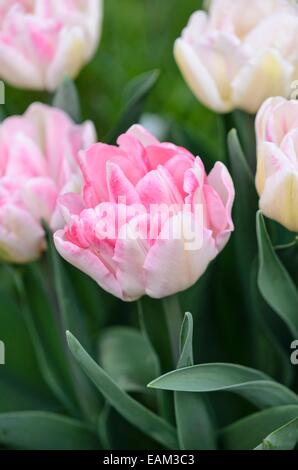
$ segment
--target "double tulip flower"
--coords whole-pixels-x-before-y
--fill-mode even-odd
[[[213,110],[220,113],[226,113],[236,108],[255,114],[266,99],[273,96],[289,96],[292,82],[297,79],[298,65],[298,7],[295,1],[288,0],[222,0],[211,0],[208,12],[198,11],[192,15],[180,38],[176,41],[174,51],[177,62],[189,86],[200,101]]]
[[[102,13],[102,0],[1,0],[0,5],[0,79],[17,87],[41,90],[41,89],[54,90],[66,75],[72,79],[77,75],[83,65],[89,61],[95,52],[100,36]]]

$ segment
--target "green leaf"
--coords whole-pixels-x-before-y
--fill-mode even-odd
[[[148,385],[151,387],[166,390],[193,392],[209,392],[224,391],[233,392],[249,400],[258,407],[263,408],[274,406],[290,404],[298,404],[298,398],[296,394],[287,388],[271,379],[271,378],[259,371],[238,365],[218,363],[212,364],[203,364],[173,371],[155,380]]]
[[[171,449],[177,449],[178,445],[177,440],[176,430],[161,418],[150,411],[119,388],[118,386],[96,362],[91,358],[78,341],[70,332],[67,332],[67,339],[70,350],[82,368],[111,406],[115,408],[121,416],[122,416],[130,423],[158,442]]]
[[[271,243],[262,213],[258,211],[257,218],[257,232],[259,248],[259,264],[258,285],[261,293],[265,300],[287,325],[294,338],[298,338],[298,291],[286,270],[278,258]]]
[[[278,429],[265,438],[264,441],[254,450],[293,450],[296,446],[298,442],[298,417],[297,417],[291,421]]]
[[[116,383],[124,390],[132,392],[142,392],[146,391],[146,386],[148,382],[158,375],[158,364],[157,359],[145,337],[136,329],[132,328],[118,326],[120,327],[114,327],[104,330],[100,336],[99,347],[99,355],[101,364],[103,368]]]
[[[225,449],[230,450],[249,450],[253,449],[271,433],[278,428],[282,426],[298,416],[298,405],[287,405],[285,406],[273,407],[253,414],[240,420],[221,430],[220,434],[220,438]]]
[[[274,331],[270,324],[270,320],[272,320],[272,311],[261,295],[259,290],[257,281],[258,273],[258,259],[256,258],[254,262],[251,274],[251,284],[250,289],[252,310],[255,318],[254,336],[253,349],[256,360],[255,359],[256,368],[261,370],[276,380],[287,386],[292,385],[295,370],[289,360],[289,355],[288,351],[284,349],[278,336],[279,331]],[[270,356],[270,361],[267,360]]]
[[[95,433],[82,423],[64,416],[42,412],[20,412],[18,413],[6,413],[0,414],[0,442],[5,445],[17,449],[19,448],[29,450],[96,450],[100,449],[100,444]]]
[[[115,143],[119,135],[127,131],[130,126],[138,122],[143,110],[145,101],[151,91],[155,85],[159,77],[159,70],[154,70],[142,74],[134,79],[128,84],[125,95],[122,115],[118,123],[106,140],[111,143]]]
[[[177,429],[180,449],[187,450],[210,450],[216,448],[215,438],[212,421],[210,417],[209,403],[206,396],[194,393],[179,392],[175,392],[175,409],[177,425]],[[180,357],[177,368],[181,368],[193,365],[193,348],[192,344],[193,338],[193,319],[191,313],[186,313],[181,329],[180,352]]]
[[[66,113],[76,122],[78,123],[81,121],[81,117],[80,102],[77,90],[75,85],[73,81],[69,78],[65,78],[61,85],[58,88],[54,96],[52,104]]]
[[[193,352],[193,318],[191,313],[187,312],[184,318],[181,329],[180,340],[180,356],[177,367],[178,369],[194,365]]]

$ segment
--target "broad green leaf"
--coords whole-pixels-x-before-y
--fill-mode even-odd
[[[124,102],[122,114],[118,123],[106,140],[111,143],[115,143],[119,135],[127,131],[130,126],[137,123],[143,111],[144,106],[144,102],[159,78],[159,70],[152,70],[154,71],[147,72],[135,78],[128,84],[124,98]]]
[[[257,232],[259,248],[259,266],[258,283],[260,291],[265,300],[287,325],[294,338],[298,338],[298,291],[286,270],[278,258],[271,243],[263,216],[260,211],[257,215]]]
[[[80,101],[76,87],[73,81],[69,78],[65,78],[61,85],[58,88],[54,96],[53,101],[53,106],[59,108],[70,116],[75,122],[79,123],[81,119]]]
[[[272,311],[261,295],[258,286],[257,278],[258,276],[258,259],[256,258],[253,264],[251,275],[251,283],[250,288],[252,312],[255,318],[254,331],[254,337],[253,350],[255,354],[254,366],[267,374],[279,382],[287,386],[291,386],[293,382],[294,370],[289,360],[289,354],[282,346],[277,334],[271,326],[270,319],[273,320]],[[270,356],[270,361],[267,360]]]
[[[77,298],[67,275],[62,259],[57,252],[54,245],[52,236],[49,232],[48,237],[48,254],[52,268],[52,272],[53,282],[57,299],[62,327],[63,332],[71,328],[78,334],[79,333],[82,335],[84,346],[91,348],[91,342],[86,320],[86,313],[81,310],[78,298]],[[95,390],[92,384],[88,381],[75,362],[67,350],[66,357],[72,375],[77,398],[82,410],[85,415],[93,420],[97,420],[98,414],[102,406],[98,398]]]
[[[91,358],[78,341],[70,332],[67,332],[67,339],[70,350],[84,371],[105,398],[109,404],[117,410],[119,414],[125,418],[130,423],[158,442],[171,449],[177,449],[178,445],[176,431],[172,426],[146,408],[123,391],[118,386],[96,362]]]
[[[216,445],[212,422],[210,416],[209,404],[207,400],[207,396],[201,394],[181,392],[175,392],[175,409],[177,425],[177,429],[180,448],[184,450],[208,450],[215,449]],[[192,344],[193,338],[193,319],[191,313],[186,313],[181,329],[180,350],[180,357],[177,368],[181,368],[193,365],[193,348]]]
[[[263,442],[258,446],[257,446],[255,450],[293,450],[296,446],[298,442],[298,417],[297,417],[291,421],[275,431],[265,438]]]
[[[260,408],[290,404],[298,404],[298,396],[292,391],[280,384],[274,381],[268,376],[259,371],[238,365],[219,363],[198,365],[170,372],[150,383],[149,387],[166,390],[190,392],[209,392],[224,391],[233,392],[247,399]]]
[[[230,450],[252,450],[271,433],[278,428],[282,426],[298,416],[298,405],[287,405],[285,406],[273,407],[253,414],[238,421],[223,429],[220,433],[220,438],[225,449]]]
[[[78,421],[63,416],[50,413],[40,412],[20,412],[18,413],[6,413],[0,414],[0,443],[16,449],[35,450],[100,450],[100,444],[95,433],[91,431],[89,427]]]
[[[157,359],[145,337],[136,329],[128,327],[120,327],[114,327],[104,330],[100,336],[99,347],[99,354],[100,362],[103,368],[116,383],[124,390],[132,392],[142,392],[146,391],[146,386],[148,382],[158,375],[158,364]]]

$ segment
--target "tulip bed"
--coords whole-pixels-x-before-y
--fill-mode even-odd
[[[0,107],[0,449],[53,450],[295,450],[298,442],[298,228],[297,207],[298,103],[278,88],[278,74],[258,77],[266,92],[219,103],[201,97],[201,84],[195,84],[182,64],[185,52],[182,39],[175,47],[176,65],[172,48],[193,11],[204,7],[201,1],[187,0],[109,0],[105,2],[102,37],[96,54],[77,77],[61,79],[55,90],[25,90],[5,78],[5,104]],[[201,245],[187,252],[184,239],[161,238],[160,233],[167,223],[158,221],[158,241],[148,232],[157,226],[148,209],[153,202],[175,207],[172,225],[202,231]],[[126,239],[117,234],[106,235],[110,224],[121,226],[119,211],[123,195],[128,213]],[[136,203],[146,208],[136,217],[129,212]],[[194,209],[197,202],[203,210],[198,226]],[[190,212],[183,214],[182,203],[187,203]],[[252,50],[241,58],[251,61]],[[184,39],[192,44],[192,32]],[[272,0],[265,1],[269,11]]]

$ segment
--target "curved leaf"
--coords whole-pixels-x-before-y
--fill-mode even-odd
[[[252,450],[272,432],[281,426],[298,416],[298,405],[287,405],[283,406],[275,407],[260,411],[242,419],[223,429],[219,434],[225,449],[232,450]]]
[[[287,325],[294,338],[298,338],[298,291],[286,270],[276,255],[267,231],[263,215],[258,211],[257,218],[257,232],[259,248],[259,266],[258,283],[260,291],[265,300]]]
[[[193,352],[193,318],[191,314],[187,312],[184,318],[181,329],[180,342],[180,356],[177,367],[178,369],[194,365]]]
[[[272,380],[271,378],[259,371],[245,367],[232,364],[217,363],[198,365],[173,371],[160,377],[149,384],[149,387],[166,390],[182,391],[189,392],[207,392],[226,391],[233,392],[246,398],[258,407],[263,408],[274,406],[290,404],[298,404],[298,396],[288,388]]]
[[[298,440],[298,417],[297,417],[291,421],[275,431],[268,436],[264,440],[255,450],[293,450],[297,444]]]
[[[78,341],[70,332],[67,332],[67,339],[70,350],[82,368],[98,389],[103,395],[109,404],[115,408],[126,420],[138,428],[146,434],[158,442],[171,449],[177,449],[178,447],[176,431],[172,426],[158,416],[153,413],[131,397],[120,389],[116,384],[96,362],[91,358]]]

